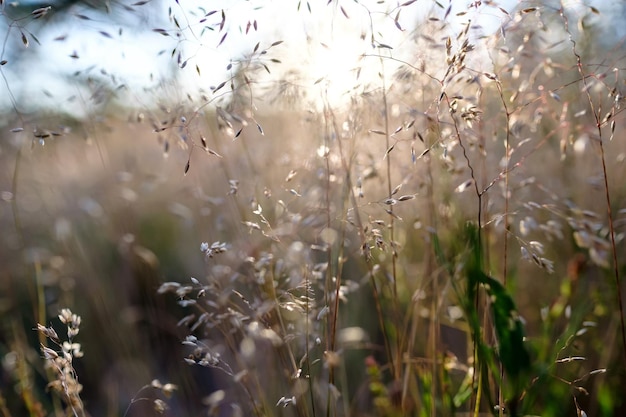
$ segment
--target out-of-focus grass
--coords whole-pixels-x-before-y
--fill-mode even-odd
[[[246,82],[236,90],[232,103],[216,112],[179,109],[144,122],[110,119],[74,126],[60,136],[39,141],[25,132],[5,133],[0,154],[1,300],[2,393],[8,415],[40,415],[39,409],[60,411],[62,404],[47,392],[35,323],[49,326],[66,305],[82,317],[80,340],[85,356],[74,360],[85,408],[95,416],[133,415],[146,415],[148,402],[135,401],[152,379],[175,383],[179,388],[169,400],[170,415],[208,413],[212,415],[477,415],[510,413],[555,416],[585,410],[590,415],[619,415],[623,408],[619,388],[625,381],[618,306],[616,302],[602,166],[606,165],[618,253],[623,250],[626,193],[619,181],[624,172],[622,101],[612,84],[622,84],[618,69],[615,81],[608,82],[601,66],[588,65],[589,78],[582,78],[576,55],[591,63],[596,55],[569,45],[554,53],[545,52],[531,23],[542,17],[531,8],[520,10],[505,39],[494,35],[493,72],[476,69],[474,39],[462,31],[457,38],[417,37],[413,48],[427,47],[436,63],[400,63],[392,85],[381,84],[355,97],[350,107],[333,109],[328,102],[319,114],[288,107],[254,109],[245,101]],[[564,16],[550,9],[560,31],[565,39],[571,33]],[[425,33],[438,34],[437,19],[424,26]],[[385,56],[369,62],[373,66],[395,61]],[[45,128],[62,132],[60,119]],[[624,272],[623,260],[618,258],[617,272]],[[621,57],[610,64],[621,69]]]
[[[326,257],[299,254],[298,242],[309,239],[315,243],[324,227],[322,202],[325,197],[314,146],[307,148],[301,144],[318,140],[312,124],[284,126],[299,115],[269,117],[262,121],[267,136],[251,133],[234,142],[218,133],[213,140],[222,158],[194,150],[188,175],[183,174],[189,150],[171,148],[167,157],[149,126],[113,122],[88,141],[69,135],[23,151],[16,194],[21,231],[16,231],[9,202],[3,202],[4,253],[4,341],[5,354],[17,348],[31,357],[26,366],[38,369],[35,335],[22,331],[19,338],[15,329],[29,329],[31,319],[36,322],[37,278],[43,285],[48,320],[61,306],[70,305],[84,317],[80,339],[86,356],[76,361],[86,407],[93,415],[113,413],[128,404],[136,391],[155,376],[181,385],[173,406],[188,412],[201,406],[198,400],[212,391],[221,376],[206,370],[194,370],[181,360],[186,356],[179,344],[186,332],[175,324],[182,314],[172,298],[155,292],[164,281],[188,281],[190,275],[201,279],[206,264],[198,244],[203,241],[226,241],[230,246],[227,272],[209,266],[209,275],[226,277],[245,265],[245,256],[258,256],[268,250],[301,267]],[[537,360],[548,364],[567,337],[580,329],[582,321],[594,318],[597,324],[566,349],[573,355],[583,350],[589,364],[611,360],[600,353],[614,342],[601,336],[605,331],[617,331],[613,320],[605,321],[613,303],[601,272],[583,255],[575,255],[575,245],[564,238],[548,252],[555,261],[556,274],[537,279],[537,266],[521,261],[510,269],[516,278],[511,287]],[[415,314],[425,318],[417,328],[424,338],[414,348],[427,358],[430,321],[428,283],[417,271],[424,267],[423,252],[428,248],[423,239],[429,237],[420,214],[429,202],[421,200],[420,178],[416,175],[418,198],[397,206],[397,238],[404,242],[398,263],[400,309],[415,308]],[[363,402],[364,360],[368,350],[382,361],[384,357],[370,294],[366,286],[356,291],[342,309],[341,328],[363,327],[373,344],[363,343],[353,355],[346,352],[346,390]],[[464,208],[450,201],[450,196],[436,193],[431,197],[440,215],[440,239],[453,243],[457,237],[453,224]],[[468,331],[454,313],[455,296],[444,282],[438,308],[439,324]],[[274,242],[241,222],[255,220],[250,203],[256,198],[281,243]],[[536,398],[549,414],[553,398],[566,398],[567,385],[553,382],[549,369],[537,382],[551,388]],[[381,180],[377,176],[364,182],[363,212],[371,212],[367,218],[374,221],[380,202],[367,202],[369,195],[383,194]],[[577,162],[569,168],[529,163],[524,166],[540,177],[578,175]],[[358,260],[348,260],[343,269],[343,281],[362,285],[366,270]],[[562,300],[567,304],[554,320],[542,323],[539,313]],[[15,148],[5,149],[4,189],[8,189]],[[8,367],[3,388],[9,391],[18,381],[16,369]],[[240,173],[237,194],[229,196],[228,172]],[[292,210],[299,219],[281,223],[280,206]],[[459,356],[469,358],[462,345],[440,345]],[[289,137],[299,137],[291,151],[284,150],[284,130]],[[347,258],[356,257],[354,237],[348,236]],[[583,372],[580,365],[559,378],[574,379]],[[528,201],[543,198],[541,188],[525,197]],[[398,332],[391,316],[388,332]],[[444,179],[448,174],[438,170],[431,175]],[[411,297],[425,304],[411,307]],[[384,253],[375,257],[385,267]],[[572,308],[573,315],[563,317],[566,308]],[[252,168],[246,152],[254,155]],[[43,377],[34,372],[34,384]],[[286,183],[290,170],[297,173]],[[32,388],[41,399],[42,390]],[[384,300],[383,309],[393,308]],[[418,386],[428,387],[425,379]],[[453,244],[462,249],[462,241]]]

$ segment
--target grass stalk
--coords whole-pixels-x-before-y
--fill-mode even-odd
[[[576,60],[576,66],[581,78],[589,107],[594,117],[597,131],[601,162],[604,191],[609,229],[613,270],[614,283],[616,288],[617,300],[620,318],[620,325],[624,371],[626,368],[626,325],[624,315],[624,308],[618,263],[617,248],[615,237],[615,230],[613,222],[613,218],[607,169],[606,168],[606,158],[604,149],[602,129],[605,123],[602,119],[600,112],[601,106],[597,109],[591,94],[590,89],[587,83],[587,76],[584,70],[581,57],[577,50],[577,43],[570,31],[568,19],[564,11],[564,6],[561,1],[561,6],[558,12],[563,22],[565,30],[572,45],[572,52]]]

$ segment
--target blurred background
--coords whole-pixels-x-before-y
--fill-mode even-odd
[[[322,249],[339,257],[331,269],[345,282],[340,328],[365,332],[346,344],[344,391],[354,415],[365,415],[372,401],[365,362],[369,354],[384,364],[383,341],[368,281],[375,272],[384,295],[392,294],[390,281],[398,282],[397,309],[420,325],[414,348],[415,361],[455,356],[467,372],[469,330],[442,264],[436,267],[431,238],[437,235],[452,258],[464,223],[478,215],[464,153],[469,153],[482,189],[489,272],[497,278],[508,261],[510,277],[507,285],[524,320],[542,393],[536,395],[536,414],[553,415],[583,407],[589,415],[621,415],[624,372],[611,256],[599,141],[603,141],[619,255],[624,253],[625,204],[623,127],[624,5],[618,2],[389,2],[215,1],[129,1],[1,2],[0,105],[0,333],[2,412],[6,415],[64,415],[48,390],[35,324],[59,326],[55,316],[66,306],[84,319],[77,338],[86,356],[74,360],[85,406],[92,416],[151,415],[150,401],[133,403],[137,395],[161,395],[141,388],[155,379],[178,384],[167,415],[237,415],[249,409],[236,405],[247,394],[221,369],[188,365],[189,347],[180,343],[192,332],[179,295],[158,291],[166,281],[192,285],[191,276],[212,287],[215,305],[236,294],[262,312],[270,291],[261,284],[266,273],[274,276],[283,312],[294,307],[305,276],[316,277],[327,257]],[[323,340],[324,284],[312,285],[316,305],[311,325]],[[229,330],[204,332],[227,358]],[[293,388],[279,382],[267,392],[271,408]],[[224,242],[229,250],[213,259],[201,250],[202,243]],[[389,236],[389,188],[400,187],[394,203],[395,235]],[[372,244],[374,270],[362,260],[361,234]],[[211,393],[226,389],[228,406],[211,410]],[[266,373],[279,381],[286,371],[268,359]],[[506,152],[514,165],[508,190],[503,182]],[[436,322],[438,352],[430,350],[431,324]],[[554,366],[556,358],[584,356],[584,360]],[[290,318],[294,335],[301,331],[302,319]],[[501,255],[505,233],[509,235],[510,255]],[[448,415],[426,407],[414,415]],[[460,370],[451,383],[456,389],[464,375]],[[390,317],[391,333],[404,330]],[[506,233],[501,227],[505,212],[510,218]],[[397,271],[390,250],[397,243]],[[355,210],[367,226],[359,231]],[[460,148],[457,136],[467,139],[467,149]],[[583,80],[573,50],[581,56]],[[616,270],[626,272],[620,257]],[[475,47],[464,50],[464,38]]]

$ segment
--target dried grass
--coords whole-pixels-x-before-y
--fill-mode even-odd
[[[565,413],[618,415],[623,408],[618,395],[626,360],[620,287],[626,196],[617,179],[623,176],[622,57],[600,54],[608,48],[593,33],[596,8],[570,8],[556,2],[506,11],[488,2],[473,2],[461,11],[436,3],[419,30],[406,34],[403,16],[419,4],[409,0],[379,15],[361,4],[337,3],[333,19],[346,23],[361,15],[372,18],[357,52],[358,68],[350,68],[338,102],[331,75],[308,80],[302,69],[280,70],[289,63],[278,53],[291,47],[289,39],[252,42],[249,55],[230,62],[227,76],[206,92],[135,110],[128,120],[113,116],[77,123],[53,116],[30,122],[20,113],[8,136],[2,171],[4,233],[2,260],[9,282],[25,293],[40,324],[56,309],[69,331],[63,342],[52,326],[38,325],[37,330],[53,347],[41,345],[50,376],[51,407],[79,416],[124,392],[121,401],[106,412],[229,415],[561,415]],[[171,27],[154,28],[155,35],[200,42],[196,24],[217,32],[215,48],[228,46],[234,18],[227,9],[192,14],[178,9],[170,13]],[[93,356],[108,355],[98,367],[87,361],[79,385],[75,361],[83,352],[74,341],[82,320],[62,305],[83,310]],[[0,402],[4,414],[40,415],[47,395],[32,384],[16,403]],[[494,13],[502,20],[500,31],[486,36],[472,19]],[[179,69],[203,70],[180,44],[170,54]],[[10,353],[29,345],[15,330],[2,343]],[[403,35],[401,42],[385,38],[375,27],[386,23]],[[250,16],[241,32],[253,34],[265,23]],[[15,362],[8,372],[13,381],[31,382]],[[109,92],[96,84],[91,99],[95,108]],[[86,391],[95,392],[99,383],[107,394],[82,403]],[[140,382],[164,375],[176,377],[171,384]],[[140,364],[142,375],[132,378],[124,363]],[[34,10],[28,19],[46,19],[49,8]],[[312,13],[318,5],[300,2],[300,13]],[[28,38],[24,23],[13,21],[21,39]],[[4,312],[22,311],[6,296]],[[35,283],[16,284],[35,270]]]

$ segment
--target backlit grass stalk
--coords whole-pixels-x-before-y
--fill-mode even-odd
[[[336,339],[337,324],[339,312],[338,295],[338,289],[340,285],[340,276],[335,277],[336,284],[334,289],[332,284],[333,276],[333,265],[335,265],[333,254],[333,245],[329,245],[327,252],[327,265],[325,277],[324,292],[324,306],[330,309],[332,314],[325,316],[327,333],[326,342],[326,352],[334,354]],[[334,135],[341,153],[341,145],[340,138],[337,131],[333,129],[333,123],[325,116],[330,113],[330,105],[326,103],[328,107],[324,113],[325,117],[324,145],[323,151],[324,155],[325,173],[325,191],[324,189],[325,201],[326,227],[329,231],[332,226],[331,221],[331,204],[330,193],[331,189],[330,144],[330,137]],[[331,401],[332,395],[332,387],[335,383],[335,371],[334,366],[329,366],[328,373],[328,382],[326,412],[327,417],[333,414]],[[332,293],[335,293],[334,302],[331,309]],[[339,242],[339,246],[342,246],[342,242]]]
[[[577,44],[569,28],[569,22],[564,10],[564,6],[561,1],[561,7],[558,12],[562,20],[566,32],[572,45],[572,52],[576,59],[576,65],[582,81],[584,90],[589,106],[594,118],[597,130],[600,153],[605,198],[612,254],[613,274],[615,282],[620,319],[622,351],[624,362],[624,369],[626,369],[626,325],[624,315],[624,309],[618,262],[617,249],[615,238],[615,233],[608,180],[608,175],[606,167],[606,159],[603,140],[602,129],[607,121],[603,121],[600,109],[597,109],[591,96],[589,85],[587,83],[587,77],[583,67],[581,56],[577,51]]]
[[[401,380],[403,348],[404,342],[401,335],[396,334],[395,351],[387,331],[379,297],[383,295],[382,289],[378,290],[371,263],[367,262],[375,302],[387,353],[390,363],[393,379],[397,381]],[[393,195],[391,169],[391,154],[389,120],[389,111],[386,80],[385,60],[394,58],[381,54],[376,54],[380,67],[380,76],[382,90],[383,124],[385,140],[386,178],[387,195],[390,200]],[[392,309],[392,323],[398,327],[400,314],[397,293],[397,249],[395,239],[395,217],[392,204],[388,208],[389,220],[389,236],[392,253],[392,295],[391,299]],[[360,4],[365,10],[369,19],[370,39],[372,45],[380,44],[376,39],[377,31],[374,24],[372,13],[367,6]],[[359,227],[361,231],[363,249],[367,244],[362,224],[359,218]],[[358,208],[355,196],[351,188],[351,194],[356,215],[358,215]],[[404,405],[404,398],[401,403]]]
[[[360,215],[358,203],[355,195],[354,190],[351,172],[351,165],[348,160],[340,138],[340,132],[334,112],[329,106],[326,112],[329,117],[326,121],[332,128],[337,141],[340,159],[346,183],[346,188],[349,200],[352,207],[351,209],[354,214],[354,220],[366,263],[374,301],[380,328],[382,332],[385,345],[385,349],[390,363],[391,369],[395,369],[394,362],[394,356],[388,332],[387,333],[385,318],[381,302],[382,292],[378,289],[372,264],[368,258],[369,248],[367,240],[364,231],[363,223]]]
[[[391,166],[392,166],[391,158],[392,148],[390,144],[389,113],[389,108],[387,95],[386,74],[385,70],[384,59],[380,57],[382,92],[382,99],[384,119],[385,152],[386,164],[386,175],[387,197],[392,200],[393,195]],[[392,276],[392,295],[391,299],[392,311],[392,320],[397,328],[399,313],[397,285],[397,260],[398,254],[395,239],[395,218],[393,205],[389,205],[389,242],[392,254],[391,258]],[[402,334],[397,334],[395,342],[396,352],[396,360],[394,361],[393,374],[395,380],[399,380],[401,376],[402,352],[402,347],[404,343],[402,339]]]
[[[456,118],[452,115],[453,126],[455,131],[455,135],[457,139],[467,166],[470,172],[470,176],[475,193],[477,197],[477,233],[476,238],[477,240],[475,252],[471,256],[476,256],[480,266],[482,263],[482,198],[483,195],[479,189],[473,166],[462,138]],[[473,326],[472,339],[474,344],[473,353],[473,363],[474,369],[472,385],[476,387],[476,393],[472,397],[471,408],[474,408],[474,415],[477,417],[479,412],[483,386],[482,380],[483,366],[487,365],[480,363],[480,356],[478,352],[479,346],[482,342],[483,334],[480,326]],[[479,306],[480,292],[478,287],[474,288],[468,288],[468,294],[473,294],[473,302],[476,313],[479,311]],[[441,95],[445,100],[449,109],[452,109],[449,96],[445,92]],[[479,378],[477,386],[475,380],[477,373]],[[469,286],[474,285],[468,282]],[[471,321],[473,318],[467,318]]]
[[[510,195],[509,172],[511,152],[511,147],[510,143],[511,137],[511,113],[505,100],[501,81],[496,77],[495,82],[498,93],[505,115],[505,137],[504,141],[505,147],[505,164],[503,173],[504,177],[504,225],[502,258],[502,282],[505,288],[507,287],[508,269],[509,241],[510,224],[509,209]],[[505,376],[502,363],[500,363],[500,382],[498,385],[498,411],[499,417],[503,417],[505,412],[503,386]]]

